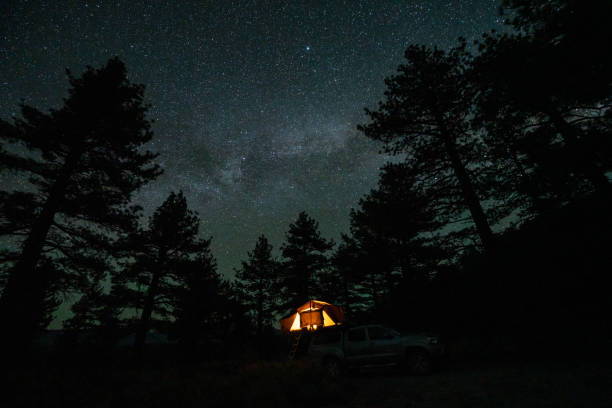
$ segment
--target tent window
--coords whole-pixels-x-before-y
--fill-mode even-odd
[[[326,312],[324,309],[322,312],[324,324],[323,324],[325,327],[335,325],[335,323],[331,318]]]
[[[295,315],[295,319],[290,329],[290,331],[296,331],[301,329],[300,321],[300,317],[299,313],[296,313]]]

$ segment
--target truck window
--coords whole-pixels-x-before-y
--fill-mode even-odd
[[[397,336],[395,331],[384,327],[375,326],[368,328],[368,332],[370,340],[385,340],[392,339]]]
[[[317,333],[315,338],[314,339],[314,344],[319,345],[335,343],[339,342],[341,338],[341,333],[337,330],[333,330],[335,331],[323,332],[319,332]]]
[[[365,341],[366,339],[366,335],[365,328],[358,328],[354,329],[350,329],[348,332],[348,341],[354,342],[361,341]]]

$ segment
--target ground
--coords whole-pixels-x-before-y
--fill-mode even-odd
[[[117,367],[104,369],[44,367],[13,372],[4,381],[10,391],[0,396],[0,407],[112,407],[116,406],[145,407],[256,407],[260,406],[279,407],[292,406],[315,407],[553,407],[609,407],[612,400],[612,366],[608,361],[538,362],[453,363],[441,371],[429,376],[418,377],[392,371],[373,371],[330,379],[304,364],[280,362],[224,363],[210,364],[193,369],[178,366],[138,369]]]
[[[504,362],[452,367],[433,375],[423,377],[399,376],[383,376],[374,380],[364,376],[352,379],[349,383],[351,399],[348,405],[358,407],[487,407],[600,407],[609,406],[612,395],[612,370],[609,365],[594,362],[583,364],[549,363],[516,363]]]

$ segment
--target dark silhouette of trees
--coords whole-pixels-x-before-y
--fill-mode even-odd
[[[222,326],[227,317],[228,294],[222,281],[216,270],[216,262],[208,246],[210,241],[206,241],[206,247],[200,250],[197,258],[180,261],[174,266],[176,270],[173,275],[176,285],[170,297],[170,303],[174,320],[174,335],[185,348],[187,355],[194,359],[198,354],[199,350],[198,346],[210,338],[213,333],[219,333],[218,328]]]
[[[446,327],[448,331],[483,337],[504,332],[503,343],[512,336],[525,343],[525,332],[548,346],[573,331],[579,335],[607,324],[610,301],[603,283],[610,268],[610,215],[612,156],[612,56],[610,52],[612,3],[571,0],[504,0],[501,8],[508,13],[508,31],[486,33],[470,52],[463,40],[449,51],[412,45],[405,52],[406,62],[387,82],[385,97],[376,110],[366,110],[371,122],[358,127],[367,137],[384,143],[385,152],[404,156],[402,161],[383,166],[377,187],[364,196],[350,214],[350,234],[343,234],[338,246],[321,236],[318,223],[303,211],[288,229],[280,262],[272,256],[272,245],[261,235],[230,283],[220,278],[208,239],[199,238],[199,216],[189,209],[183,193],[172,193],[143,226],[138,226],[139,207],[129,205],[132,192],[161,173],[152,154],[141,149],[152,137],[142,98],[143,87],[128,82],[123,64],[116,58],[100,69],[89,68],[79,79],[69,75],[71,90],[62,108],[45,113],[23,104],[20,118],[11,123],[0,120],[0,170],[14,172],[22,183],[3,187],[0,196],[0,288],[0,317],[12,350],[49,324],[63,294],[81,292],[64,327],[79,336],[87,332],[98,344],[111,345],[129,322],[121,319],[122,310],[139,310],[135,347],[141,359],[147,334],[160,318],[170,334],[179,340],[189,362],[209,349],[210,339],[221,340],[226,351],[242,348],[255,330],[260,341],[278,313],[286,312],[314,297],[342,305],[351,322],[384,321],[401,328]]]
[[[272,255],[272,245],[270,245],[266,237],[262,233],[259,237],[253,250],[248,252],[248,260],[242,262],[241,268],[236,271],[236,285],[241,294],[243,305],[249,309],[254,317],[257,335],[260,337],[265,327],[269,327],[273,321],[274,313],[277,309],[278,300],[278,294],[276,293],[277,283],[277,278],[279,271],[279,262]]]
[[[353,320],[368,311],[371,307],[378,285],[371,287],[367,284],[371,282],[369,278],[379,271],[382,265],[378,264],[376,269],[370,268],[370,260],[374,258],[369,256],[356,239],[346,234],[342,234],[340,241],[330,260],[332,266],[329,273],[322,282],[324,291],[324,300],[337,304],[343,307],[347,319]]]
[[[510,322],[520,321],[521,333],[533,332],[550,341],[552,333],[561,333],[565,324],[579,325],[590,313],[602,322],[602,316],[592,310],[605,310],[608,303],[599,286],[604,280],[601,271],[609,269],[609,259],[601,249],[611,241],[601,226],[609,218],[610,172],[612,168],[611,105],[612,56],[608,51],[612,36],[606,16],[612,12],[612,3],[600,2],[596,4],[571,0],[507,0],[502,3],[513,31],[487,33],[470,54],[463,41],[448,52],[411,45],[406,52],[407,64],[400,66],[398,74],[386,80],[385,98],[376,111],[366,110],[372,121],[359,127],[368,137],[383,142],[386,153],[405,154],[405,162],[384,167],[378,188],[365,196],[351,215],[351,236],[344,236],[333,258],[339,281],[337,292],[374,313],[378,319],[391,316],[396,323],[419,320],[417,315],[405,316],[426,303],[435,305],[438,320],[459,333],[464,329],[483,337],[495,332],[508,334]],[[468,237],[457,227],[464,209],[468,209],[486,255],[469,244]],[[501,230],[493,240],[490,224]]]
[[[479,197],[478,173],[485,167],[482,158],[484,147],[480,139],[471,131],[469,120],[471,113],[473,95],[465,74],[469,57],[463,43],[447,52],[437,49],[431,49],[421,46],[410,46],[404,54],[408,64],[398,67],[399,74],[386,79],[387,89],[384,102],[380,102],[377,111],[365,110],[371,119],[370,123],[358,127],[367,137],[384,142],[386,151],[395,154],[406,154],[406,162],[421,178],[418,182],[430,188],[432,196],[447,200],[449,211],[454,206],[456,211],[469,210],[482,245],[487,250],[492,250],[494,236],[481,202],[485,197]]]
[[[388,164],[382,168],[378,186],[360,200],[358,209],[351,212],[351,229],[353,236],[361,242],[369,240],[380,242],[391,251],[394,264],[406,274],[413,267],[433,259],[430,253],[422,253],[427,243],[435,242],[433,233],[439,230],[448,220],[444,218],[443,211],[438,211],[436,204],[426,193],[425,187],[419,184],[418,175],[411,169],[401,162],[400,164]]]
[[[319,295],[321,290],[318,278],[329,265],[327,252],[333,248],[333,242],[322,237],[318,229],[318,223],[305,212],[301,212],[295,222],[290,224],[285,243],[281,247],[283,259],[278,277],[278,283],[282,300],[279,305],[279,311],[285,313],[315,296]]]
[[[610,106],[612,59],[608,50],[612,36],[606,16],[612,12],[612,6],[607,2],[588,3],[568,0],[528,2],[520,0],[503,2],[513,17],[507,20],[517,31],[504,34],[491,33],[484,36],[472,70],[474,84],[478,91],[477,119],[488,129],[488,143],[500,152],[506,151],[507,156],[514,162],[527,190],[533,193],[534,203],[541,207],[542,200],[565,202],[593,189],[609,196],[612,188],[606,174],[612,167],[610,156],[609,127],[606,123]]]
[[[155,155],[141,148],[151,139],[150,121],[146,117],[147,107],[143,102],[143,86],[129,83],[123,63],[115,57],[99,70],[89,67],[81,77],[74,77],[68,72],[70,88],[62,108],[45,113],[26,105],[21,105],[21,117],[10,124],[1,120],[0,129],[3,147],[0,158],[5,168],[15,172],[27,182],[14,189],[1,191],[0,235],[13,237],[17,243],[14,250],[3,252],[3,262],[7,262],[7,274],[0,304],[0,315],[4,328],[16,345],[26,346],[45,319],[41,304],[51,288],[61,293],[77,286],[82,276],[106,270],[111,240],[134,222],[137,209],[129,206],[132,192],[159,175],[161,171],[153,162]]]
[[[416,310],[411,310],[411,305],[417,304],[429,283],[435,276],[440,267],[440,263],[449,259],[444,243],[438,232],[445,223],[444,211],[438,211],[436,204],[418,181],[418,175],[403,163],[386,165],[381,172],[378,187],[362,198],[359,203],[359,207],[351,212],[351,217],[352,251],[347,251],[351,246],[347,245],[342,250],[353,254],[354,273],[361,278],[362,300],[366,292],[370,297],[375,311],[390,318],[396,318],[397,324],[409,318]],[[394,311],[402,310],[400,316]]]
[[[208,284],[207,280],[216,276],[214,260],[209,252],[210,241],[198,238],[199,219],[196,213],[189,210],[184,194],[180,193],[171,193],[168,197],[149,219],[147,228],[133,231],[123,243],[123,249],[128,257],[127,265],[116,277],[115,282],[122,286],[121,293],[127,307],[135,308],[141,311],[135,339],[135,347],[138,357],[142,357],[147,332],[151,327],[151,322],[155,314],[161,318],[171,316],[175,304],[181,308],[178,312],[183,322],[193,318],[187,314],[192,313],[191,306],[193,297],[197,291]],[[182,282],[184,288],[178,288]]]
[[[77,341],[83,341],[88,345],[93,344],[107,349],[114,345],[119,338],[121,333],[120,329],[122,325],[120,315],[123,310],[121,306],[121,300],[117,295],[115,288],[111,284],[111,289],[107,294],[101,282],[92,282],[83,292],[79,300],[72,305],[71,309],[73,313],[72,317],[63,323],[63,327],[74,335]]]

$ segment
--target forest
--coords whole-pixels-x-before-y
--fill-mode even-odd
[[[302,211],[287,228],[284,243],[274,249],[263,231],[230,280],[218,272],[208,233],[182,191],[175,191],[147,218],[133,196],[140,188],[154,181],[163,171],[146,145],[155,138],[143,85],[131,83],[124,63],[118,57],[78,75],[68,72],[69,92],[60,108],[46,111],[22,103],[14,121],[0,120],[0,169],[21,181],[13,188],[0,187],[0,308],[4,361],[21,364],[37,357],[38,343],[61,303],[72,297],[71,317],[62,323],[61,353],[77,356],[91,349],[101,361],[116,352],[119,340],[132,333],[130,351],[139,365],[156,359],[156,350],[145,347],[153,329],[178,345],[175,357],[186,362],[247,358],[270,359],[279,357],[278,319],[309,299],[320,299],[342,306],[349,322],[379,322],[404,331],[438,332],[460,357],[473,358],[484,355],[502,358],[609,354],[610,311],[612,307],[607,278],[612,268],[612,212],[612,64],[609,2],[506,0],[502,7],[506,30],[486,33],[473,44],[460,38],[450,50],[411,44],[395,74],[384,79],[387,88],[376,109],[366,109],[367,121],[357,126],[363,137],[377,141],[381,151],[395,158],[380,169],[378,185],[356,203],[350,214],[350,229],[336,242],[321,235],[318,221]]]

